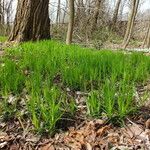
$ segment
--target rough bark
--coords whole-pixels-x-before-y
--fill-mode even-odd
[[[18,0],[17,12],[16,15],[13,28],[11,33],[9,37],[9,41],[15,41],[20,42],[32,40],[35,41],[35,40],[46,39],[50,38],[50,24],[49,13],[48,8],[49,0]]]
[[[73,30],[74,24],[74,15],[75,11],[74,4],[74,0],[69,0],[69,21],[67,34],[66,41],[67,46],[68,45],[72,43]]]
[[[132,3],[132,8],[131,13],[129,17],[126,31],[123,43],[123,48],[126,48],[128,45],[131,37],[134,24],[135,18],[137,13],[140,0],[133,0]]]

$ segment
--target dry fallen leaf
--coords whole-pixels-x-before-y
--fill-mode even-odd
[[[0,142],[8,141],[9,139],[9,137],[6,132],[0,132]]]
[[[150,129],[150,119],[148,119],[145,123],[145,125],[146,129]]]
[[[101,136],[105,134],[108,129],[109,131],[110,127],[111,126],[105,126],[101,128],[97,131],[97,136]]]
[[[87,143],[86,145],[86,149],[88,150],[92,150],[92,147],[90,143]]]
[[[42,149],[39,150],[55,150],[54,146],[50,143],[48,143],[48,144],[40,148]]]
[[[5,142],[0,143],[0,148],[4,148],[7,144],[6,140]]]
[[[10,146],[10,150],[18,150],[19,149],[19,145],[15,144],[13,144]]]

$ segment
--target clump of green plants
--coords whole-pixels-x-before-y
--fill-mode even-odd
[[[8,95],[12,93],[13,94],[19,94],[22,90],[24,87],[24,82],[25,78],[23,74],[19,68],[18,67],[17,63],[9,59],[5,59],[3,64],[1,65],[0,72],[1,70],[0,78],[0,82],[1,92],[5,94],[5,95],[8,94]]]
[[[6,36],[0,36],[0,42],[4,42],[8,39],[7,38]]]
[[[87,111],[88,115],[90,115],[92,117],[100,117],[102,110],[102,98],[101,100],[99,91],[94,91],[90,92],[90,93],[88,97],[86,102],[87,104]]]
[[[74,117],[78,110],[74,95],[69,95],[64,89],[69,88],[71,92],[80,91],[90,93],[85,102],[87,107],[87,116],[89,117],[97,118],[102,117],[102,113],[106,115],[108,119],[118,118],[122,120],[128,115],[132,113],[136,110],[136,102],[134,99],[135,89],[138,84],[145,84],[148,79],[150,79],[150,58],[141,53],[124,54],[123,52],[114,52],[107,50],[96,51],[92,49],[82,48],[76,45],[68,46],[56,41],[41,41],[39,42],[28,42],[16,47],[6,50],[6,55],[2,58],[0,58],[0,94],[6,96],[12,94],[16,96],[22,96],[24,89],[29,98],[27,101],[28,110],[32,122],[35,128],[39,132],[48,132],[52,134],[56,131],[56,127],[60,120],[65,116]],[[7,104],[6,101],[2,100],[2,104]]]
[[[56,123],[61,119],[61,115],[62,116],[64,111],[62,110],[61,103],[63,102],[63,98],[61,94],[60,96],[60,91],[55,87],[53,87],[50,89],[46,87],[46,88],[43,89],[43,93],[42,95],[38,95],[40,94],[33,91],[30,99],[28,102],[28,109],[31,114],[31,119],[34,126],[37,131],[41,132],[45,131],[51,133],[49,134],[53,134],[55,130]]]

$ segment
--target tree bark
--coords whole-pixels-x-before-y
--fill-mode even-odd
[[[3,13],[2,9],[3,5],[2,7],[3,3],[2,5],[2,0],[0,0],[0,25],[4,24],[3,23]]]
[[[93,17],[92,25],[91,30],[92,33],[96,27],[98,19],[100,9],[100,5],[102,0],[96,0],[96,5]]]
[[[118,17],[120,5],[121,5],[121,0],[118,0],[116,4],[116,5],[113,16],[112,21],[112,27],[115,27]]]
[[[137,13],[140,0],[133,0],[132,3],[132,7],[131,14],[130,14],[128,22],[126,31],[123,43],[123,48],[126,48],[128,45],[131,37],[134,24],[135,18]]]
[[[146,47],[149,48],[150,48],[150,32],[149,30],[148,39],[147,37]]]
[[[68,45],[72,43],[73,30],[74,24],[74,15],[75,11],[74,4],[74,0],[69,0],[69,21],[67,34],[66,41],[67,46]]]
[[[45,39],[49,39],[50,37],[50,23],[48,7],[49,3],[49,0],[18,0],[17,12],[16,15],[13,28],[11,33],[9,37],[9,41],[13,41],[22,42],[31,40],[35,41],[36,40]]]
[[[146,48],[150,48],[150,21],[149,24],[146,35],[144,40],[143,47],[145,44]]]
[[[56,23],[59,24],[60,22],[60,2],[62,1],[58,0],[57,12],[56,19]]]
[[[144,48],[146,44],[147,46],[148,37],[150,33],[150,21],[149,23],[146,34],[144,39],[143,46]]]

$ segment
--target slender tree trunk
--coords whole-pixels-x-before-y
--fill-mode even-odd
[[[96,5],[93,17],[92,25],[91,30],[92,33],[96,27],[97,23],[100,10],[100,8],[101,0],[96,0]]]
[[[60,4],[61,0],[58,0],[57,12],[56,19],[56,24],[59,24],[60,22]]]
[[[20,42],[32,40],[35,41],[35,40],[46,39],[50,38],[50,23],[48,7],[49,3],[49,0],[18,0],[17,12],[16,15],[13,28],[11,33],[9,37],[9,41],[15,41]]]
[[[67,34],[66,41],[67,46],[68,45],[72,43],[73,30],[74,24],[74,15],[75,11],[74,4],[74,0],[69,0],[69,21]]]
[[[112,27],[114,28],[116,24],[118,18],[119,10],[121,4],[121,0],[118,0],[116,4],[116,5],[113,16],[112,21]]]
[[[147,37],[146,47],[149,48],[150,48],[150,32],[149,30],[148,39]]]
[[[135,18],[137,13],[140,0],[133,0],[132,3],[132,7],[131,14],[130,14],[128,22],[126,31],[123,43],[123,48],[126,48],[129,43],[131,37],[134,24]]]
[[[149,34],[150,34],[150,21],[149,23],[146,34],[144,39],[143,46],[144,48],[147,43]]]
[[[3,3],[2,5],[2,0],[0,0],[0,25],[2,25],[3,19],[2,18],[3,14],[2,7]]]
[[[67,7],[68,5],[67,0],[66,0],[66,4],[64,5],[66,5],[64,11],[62,19],[62,22],[64,25],[65,21],[66,13]]]

